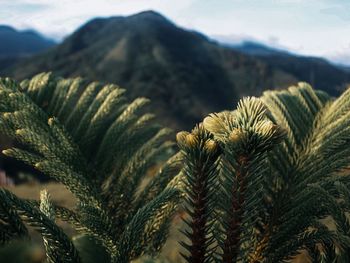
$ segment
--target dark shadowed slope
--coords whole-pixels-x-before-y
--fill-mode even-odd
[[[270,65],[266,62],[236,51],[228,47],[224,47],[196,32],[188,31],[178,27],[158,13],[148,11],[126,17],[97,18],[84,25],[61,44],[45,53],[29,60],[19,63],[5,73],[20,79],[25,78],[42,71],[52,71],[59,75],[66,76],[82,76],[91,80],[98,80],[117,83],[126,88],[130,97],[143,96],[151,98],[153,111],[157,113],[165,124],[175,128],[189,128],[207,113],[234,107],[238,98],[245,95],[258,95],[265,89],[284,87],[302,79],[287,70]],[[335,89],[335,85],[329,87]]]

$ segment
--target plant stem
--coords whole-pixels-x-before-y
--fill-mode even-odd
[[[228,225],[228,229],[226,231],[226,238],[224,242],[223,251],[223,262],[228,263],[236,262],[237,261],[240,242],[241,226],[243,211],[242,207],[245,200],[246,181],[248,157],[243,155],[238,158],[238,166],[236,169],[236,184],[233,184],[232,191],[232,201],[231,206],[232,216],[229,221]]]

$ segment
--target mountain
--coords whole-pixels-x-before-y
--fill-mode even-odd
[[[326,91],[332,95],[336,95],[341,91],[344,86],[344,83],[350,83],[349,68],[331,63],[325,59],[316,57],[304,56],[291,53],[285,50],[275,48],[253,41],[245,41],[239,44],[230,44],[224,43],[223,45],[230,47],[235,50],[247,55],[249,55],[273,67],[289,73],[301,80],[307,81],[313,86]]]
[[[18,31],[13,28],[8,26],[0,25],[0,40],[1,38],[0,47],[0,57],[13,56],[19,56],[30,55],[38,53],[51,47],[56,44],[53,41],[45,38],[36,32],[32,30]]]
[[[245,54],[255,56],[262,56],[283,55],[292,55],[288,51],[269,46],[261,43],[248,40],[242,42],[237,44],[238,43],[228,43],[230,42],[224,40],[220,41],[220,37],[218,40],[222,45],[233,48],[233,49]]]
[[[32,30],[18,31],[11,27],[10,26],[0,25],[0,69],[4,69],[4,68],[9,66],[21,58],[33,55],[41,52],[55,45],[55,42],[49,39],[45,38],[38,33]]]
[[[340,65],[340,66],[343,71],[350,72],[350,66],[346,65]]]
[[[61,44],[34,58],[19,62],[11,68],[1,72],[2,75],[9,75],[19,79],[29,77],[41,71],[52,71],[59,75],[66,77],[73,76],[82,76],[90,80],[97,80],[116,83],[127,89],[130,97],[145,96],[152,99],[151,109],[158,114],[163,123],[176,129],[183,128],[189,129],[192,125],[210,112],[233,108],[240,97],[250,95],[259,95],[263,90],[279,87],[283,88],[300,80],[310,81],[309,76],[298,75],[293,65],[289,68],[266,61],[258,57],[245,54],[231,47],[224,46],[197,32],[182,29],[158,13],[151,11],[147,11],[135,15],[124,17],[97,18],[90,21],[81,27]],[[350,74],[344,72],[336,75],[324,89],[335,95],[345,82],[349,80]],[[316,88],[323,87],[314,74]],[[327,65],[328,68],[338,72],[332,65]]]

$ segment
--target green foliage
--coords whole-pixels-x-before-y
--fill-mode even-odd
[[[287,262],[302,250],[306,250],[313,262],[348,262],[350,254],[349,231],[350,222],[347,216],[350,202],[349,179],[350,149],[350,88],[335,100],[322,92],[313,90],[310,86],[300,82],[297,87],[291,87],[287,90],[265,92],[261,98],[246,98],[241,100],[236,110],[213,114],[206,118],[200,126],[200,133],[196,127],[191,134],[182,132],[177,135],[178,144],[184,154],[187,204],[186,208],[190,221],[186,218],[190,230],[185,232],[189,241],[182,244],[189,252],[185,257],[188,262]],[[221,151],[220,156],[213,157],[204,146],[209,139],[215,153]],[[326,217],[335,223],[335,230],[324,224]],[[197,255],[192,250],[198,243],[202,245],[195,251],[203,253]]]
[[[179,146],[184,151],[184,158],[187,160],[184,172],[187,178],[185,187],[186,197],[186,204],[185,209],[189,215],[190,220],[185,219],[185,222],[191,231],[185,230],[182,232],[191,240],[190,244],[182,242],[182,244],[189,252],[189,256],[182,255],[188,262],[204,262],[208,260],[212,254],[213,250],[211,246],[214,240],[211,234],[214,225],[213,216],[213,206],[216,187],[216,175],[215,171],[218,164],[218,159],[220,152],[218,145],[213,139],[213,136],[206,131],[201,125],[193,129],[192,133],[184,132],[178,133],[177,138]]]
[[[181,152],[171,156],[172,142],[166,141],[169,131],[153,123],[154,115],[142,111],[148,100],[140,97],[129,104],[123,95],[124,91],[117,86],[92,83],[88,85],[81,79],[60,79],[49,73],[44,73],[19,84],[9,79],[0,79],[0,132],[16,141],[15,146],[2,152],[6,155],[21,160],[65,185],[76,196],[77,204],[74,210],[54,205],[46,191],[41,192],[40,202],[20,199],[6,189],[0,189],[0,242],[7,250],[14,239],[29,239],[27,225],[34,227],[42,235],[48,262],[129,262],[143,255],[156,256],[166,239],[172,216],[183,196],[186,228],[181,231],[187,240],[180,243],[185,249],[183,256],[187,262],[288,262],[303,249],[313,262],[350,262],[350,223],[348,217],[350,210],[349,170],[350,156],[350,89],[335,99],[302,83],[283,91],[266,91],[261,98],[243,98],[236,109],[210,115],[190,132],[181,132],[176,137]],[[82,235],[70,239],[55,222],[59,219],[71,223]],[[144,179],[150,168],[168,157],[156,174],[148,181]],[[334,229],[326,224],[326,219],[334,224]]]
[[[42,234],[48,262],[84,262],[85,257],[82,243],[90,245],[92,241],[100,245],[107,255],[110,262],[128,262],[146,253],[157,253],[165,240],[171,218],[177,206],[180,193],[178,189],[178,158],[170,158],[145,187],[140,187],[150,167],[156,165],[160,157],[170,156],[172,143],[165,140],[170,131],[152,123],[153,115],[147,113],[141,114],[143,106],[149,101],[144,98],[139,98],[129,104],[123,95],[124,90],[115,85],[103,85],[99,83],[86,84],[81,78],[69,79],[58,78],[49,73],[43,73],[19,84],[9,79],[0,79],[0,132],[16,141],[15,147],[4,150],[3,154],[17,159],[35,167],[39,171],[64,184],[77,197],[77,205],[74,211],[54,205],[46,192],[42,192],[40,203],[33,201],[20,199],[5,189],[0,189],[0,243],[7,243],[13,238],[29,237],[24,222],[32,226]],[[90,242],[72,241],[55,223],[56,218],[72,223],[77,230],[89,236]]]

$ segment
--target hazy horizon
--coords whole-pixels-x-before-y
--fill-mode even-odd
[[[180,0],[175,3],[166,3],[160,0],[137,0],[133,1],[103,0],[98,1],[88,0],[78,0],[74,2],[63,0],[56,2],[45,0],[6,0],[0,2],[0,23],[12,26],[18,29],[33,29],[46,36],[59,41],[76,30],[80,26],[95,17],[103,17],[134,14],[146,10],[153,10],[160,13],[171,20],[179,26],[198,31],[215,39],[224,39],[228,42],[239,42],[245,40],[251,40],[302,55],[323,57],[335,63],[350,65],[350,42],[348,38],[350,31],[350,2],[342,0],[259,0],[222,0],[219,5],[215,0]]]

